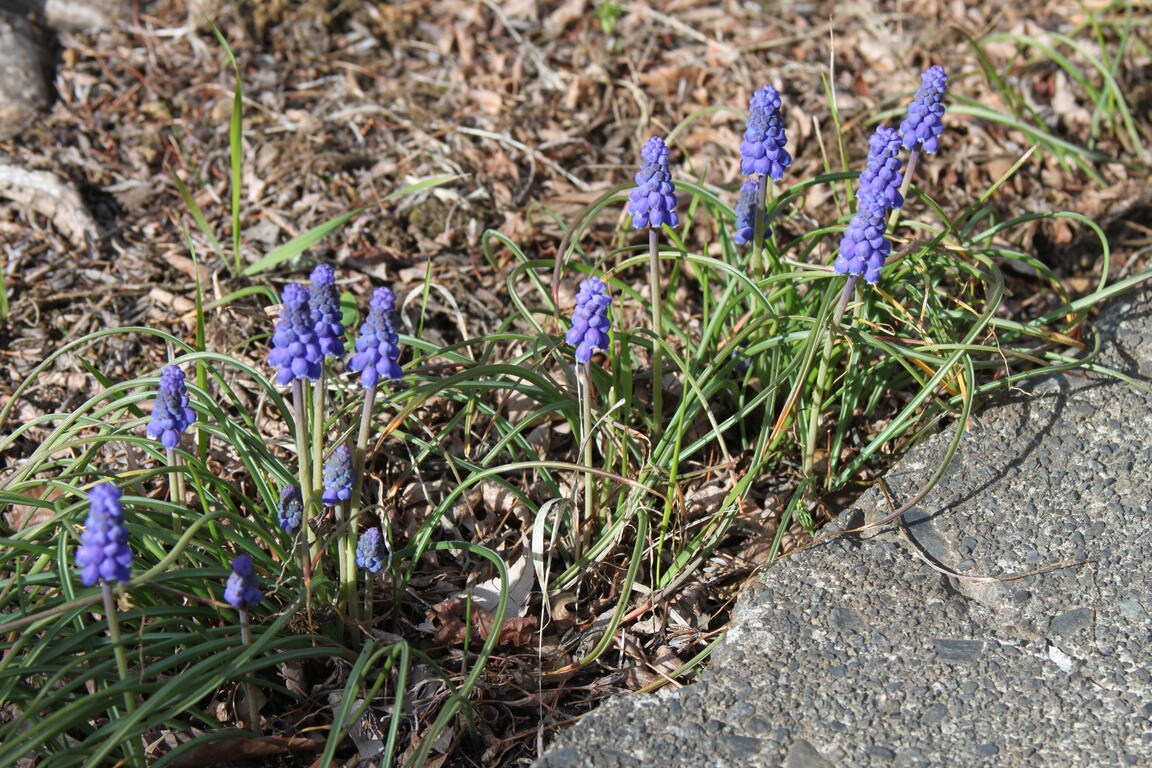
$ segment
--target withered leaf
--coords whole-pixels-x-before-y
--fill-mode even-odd
[[[450,598],[432,606],[427,614],[428,620],[438,629],[435,638],[437,642],[447,646],[463,645],[465,637],[464,619],[467,608],[467,601],[463,598]],[[537,627],[537,619],[533,616],[518,618],[505,618],[500,628],[496,643],[497,647],[509,646],[518,647],[529,645],[533,640]],[[478,635],[481,641],[488,639],[492,629],[494,615],[473,603],[470,616],[473,636]]]

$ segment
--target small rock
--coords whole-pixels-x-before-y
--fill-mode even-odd
[[[47,52],[36,40],[36,31],[28,21],[0,10],[0,138],[7,138],[16,134],[49,103],[49,95],[45,68],[47,60]]]

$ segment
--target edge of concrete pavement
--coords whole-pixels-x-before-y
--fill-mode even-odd
[[[954,462],[934,490],[905,516],[907,539],[893,524],[870,534],[841,536],[775,564],[741,597],[728,632],[699,682],[677,689],[611,699],[558,736],[535,766],[546,768],[633,766],[776,766],[818,768],[837,766],[1123,766],[1152,764],[1152,525],[1152,396],[1109,376],[1071,372],[1047,376],[991,406],[974,419]],[[1094,324],[1104,341],[1100,363],[1152,384],[1152,289],[1116,298]],[[914,449],[886,475],[895,503],[913,496],[941,459],[954,425]],[[843,530],[884,516],[889,507],[874,488],[832,525]],[[1006,582],[951,578],[925,564],[921,555],[966,575],[1010,576],[1068,560],[1084,561]]]

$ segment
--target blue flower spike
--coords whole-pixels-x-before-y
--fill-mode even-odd
[[[396,299],[394,293],[385,286],[374,290],[368,315],[360,330],[360,335],[355,344],[355,352],[349,363],[349,370],[361,372],[361,384],[366,389],[374,387],[381,378],[391,381],[402,379],[403,372],[398,362],[400,354],[398,335],[396,329],[395,306]]]
[[[878,281],[880,271],[892,247],[885,236],[887,215],[889,210],[874,193],[870,193],[860,201],[858,209],[849,222],[840,245],[839,254],[834,263],[834,271],[838,274],[860,275],[871,285]]]
[[[741,172],[745,175],[766,175],[776,181],[782,180],[785,170],[792,164],[792,159],[785,147],[787,140],[784,122],[781,113],[782,100],[776,89],[770,85],[764,85],[750,98],[748,123],[740,146],[741,158]]]
[[[291,534],[301,526],[303,514],[303,502],[299,487],[292,485],[287,485],[282,489],[277,507],[277,521],[284,531]]]
[[[154,403],[151,419],[147,426],[147,434],[158,439],[166,449],[175,449],[179,444],[182,432],[196,421],[196,415],[189,405],[189,399],[185,384],[185,374],[178,366],[170,365],[162,369],[157,398]]]
[[[383,568],[386,561],[381,533],[379,527],[372,527],[363,532],[359,538],[356,549],[355,560],[356,565],[374,574],[379,573]]]
[[[911,149],[919,145],[926,153],[934,153],[937,148],[937,141],[943,130],[942,117],[945,111],[943,101],[947,88],[948,75],[942,66],[934,65],[923,72],[920,86],[908,108],[907,115],[900,125],[904,148]]]
[[[751,176],[745,180],[741,188],[735,212],[735,230],[734,239],[737,244],[742,245],[749,243],[753,240],[755,222],[754,213],[758,200],[759,183],[757,176]],[[771,229],[765,226],[764,237],[771,237]]]
[[[315,333],[321,350],[325,356],[342,357],[345,351],[343,342],[345,329],[341,321],[342,315],[339,304],[339,297],[335,283],[335,271],[329,263],[316,266],[311,274],[311,283],[309,291],[309,306],[314,323]]]
[[[336,448],[323,470],[323,480],[324,488],[321,498],[324,504],[334,506],[351,498],[353,481],[352,457],[351,452],[347,446],[341,445]]]
[[[902,145],[902,137],[895,129],[881,126],[874,133],[870,139],[870,150],[865,168],[859,178],[858,200],[862,200],[867,195],[873,195],[879,203],[890,209],[902,208],[903,198],[900,191],[902,161],[899,156]]]
[[[628,210],[632,217],[634,230],[650,227],[660,228],[664,223],[674,228],[680,224],[676,211],[677,201],[669,167],[669,150],[661,136],[652,136],[641,149],[642,166],[635,177],[637,186],[630,192]]]
[[[575,347],[575,361],[580,364],[587,364],[596,350],[607,350],[609,343],[609,332],[611,325],[608,312],[612,300],[607,287],[598,277],[582,280],[576,298],[576,305],[572,318],[572,326],[566,334],[566,341]]]
[[[127,544],[128,533],[124,523],[121,502],[121,491],[110,483],[99,483],[88,492],[89,509],[84,532],[81,537],[81,545],[76,551],[76,563],[81,571],[81,583],[91,587],[101,581],[110,582],[121,582],[129,580],[133,555]]]
[[[243,609],[254,606],[260,602],[264,594],[258,589],[259,579],[255,571],[252,559],[248,554],[240,554],[231,562],[232,572],[227,581],[224,594],[225,601],[234,607]]]
[[[268,358],[269,364],[278,367],[277,382],[285,386],[298,379],[318,380],[321,374],[323,354],[309,305],[309,292],[303,285],[294,283],[284,287],[281,296],[281,313],[272,338],[273,346]]]

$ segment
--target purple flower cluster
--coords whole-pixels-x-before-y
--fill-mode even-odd
[[[309,292],[303,285],[294,283],[284,287],[281,296],[282,307],[272,340],[273,346],[268,358],[268,363],[279,368],[277,380],[283,386],[297,379],[316,380],[320,377],[324,355],[309,305]]]
[[[792,164],[792,159],[785,147],[787,140],[784,123],[780,111],[782,103],[779,93],[770,85],[765,85],[750,98],[748,123],[740,147],[741,157],[741,172],[746,175],[758,175],[765,174],[778,181],[783,177],[784,171]]]
[[[945,111],[943,101],[946,91],[948,77],[943,67],[939,65],[934,65],[923,72],[921,84],[908,108],[907,115],[900,127],[900,132],[903,136],[903,147],[910,149],[920,144],[925,152],[934,153],[937,148],[937,140],[943,131],[942,117]]]
[[[80,546],[76,552],[76,562],[81,571],[81,582],[87,586],[92,586],[103,580],[108,582],[127,581],[130,577],[130,571],[133,555],[127,544],[128,533],[124,524],[121,503],[121,491],[110,483],[99,483],[88,492],[89,510]]]
[[[399,380],[403,374],[398,362],[400,351],[398,336],[395,325],[395,295],[389,288],[376,288],[370,303],[370,311],[360,330],[360,335],[355,344],[355,353],[350,360],[349,369],[353,371],[361,371],[361,382],[364,389],[374,387],[380,378],[392,381]]]
[[[834,263],[834,271],[838,274],[862,275],[868,283],[873,284],[879,280],[879,273],[892,246],[885,236],[887,214],[889,209],[876,203],[875,198],[871,197],[866,200],[861,200],[858,209],[851,219],[841,242],[839,253]]]
[[[227,581],[224,594],[225,600],[231,605],[238,608],[244,608],[256,605],[263,598],[263,593],[258,589],[259,579],[255,572],[252,558],[246,554],[240,554],[231,562],[232,572]]]
[[[303,499],[299,488],[294,485],[287,485],[282,489],[277,507],[277,521],[283,530],[291,534],[301,526],[303,514]]]
[[[677,201],[669,167],[669,151],[663,139],[653,135],[641,149],[642,165],[635,177],[637,187],[630,192],[628,211],[632,216],[634,229],[642,229],[650,226],[658,228],[664,224],[677,228],[679,221],[676,212]]]
[[[943,97],[946,91],[947,75],[939,65],[928,68],[922,75],[922,85],[918,90],[899,131],[884,127],[878,128],[870,139],[870,149],[866,168],[860,175],[857,194],[858,206],[845,231],[834,266],[836,274],[861,275],[868,283],[875,283],[892,246],[885,236],[888,214],[892,209],[903,207],[903,198],[900,191],[902,162],[899,156],[900,149],[922,146],[925,152],[934,152],[937,147],[937,137],[942,134]]]
[[[754,237],[755,218],[754,214],[758,201],[759,182],[757,176],[751,176],[745,180],[741,188],[735,212],[735,230],[734,239],[737,244],[743,245],[752,241]],[[771,230],[765,225],[763,236],[767,239],[771,234]]]
[[[902,145],[902,139],[899,133],[894,129],[882,126],[877,129],[870,139],[870,149],[865,169],[859,177],[858,200],[862,201],[869,196],[873,196],[889,209],[902,208],[903,200],[900,190],[902,161],[899,156]]]
[[[366,530],[359,538],[356,549],[355,558],[356,565],[374,574],[379,572],[383,569],[385,559],[382,538],[380,529],[375,526]]]
[[[335,271],[330,264],[319,264],[311,274],[309,304],[315,331],[321,350],[325,356],[341,357],[345,354],[343,339],[345,334],[335,281]]]
[[[147,426],[147,433],[160,441],[166,449],[175,449],[179,444],[181,433],[196,421],[196,413],[190,408],[185,383],[185,375],[178,366],[170,365],[164,368],[161,374],[157,398],[154,404],[151,419]]]
[[[329,505],[336,505],[351,498],[353,479],[353,473],[351,455],[349,448],[343,444],[336,448],[323,470],[323,480],[324,488],[321,498],[323,503]]]
[[[608,332],[611,326],[608,314],[611,298],[606,285],[598,278],[594,277],[582,281],[576,297],[576,305],[572,318],[572,326],[566,334],[566,341],[575,347],[575,362],[582,364],[588,364],[595,350],[607,350],[609,343]]]

